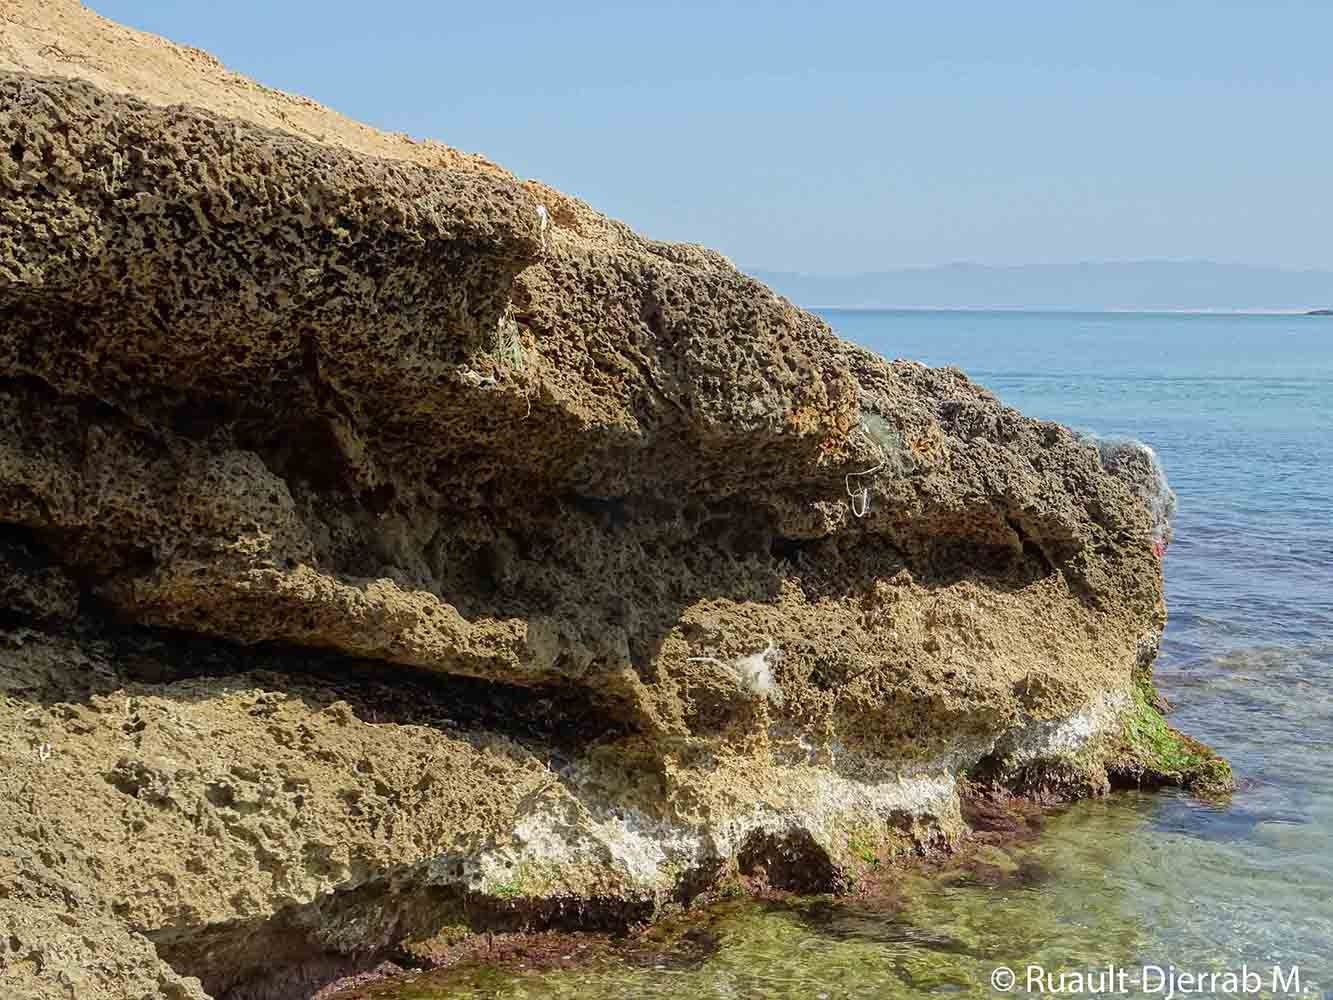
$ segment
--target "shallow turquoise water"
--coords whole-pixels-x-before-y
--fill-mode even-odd
[[[825,311],[824,316],[845,336],[887,355],[959,366],[1025,413],[1102,433],[1137,436],[1157,448],[1180,500],[1174,540],[1165,562],[1170,619],[1157,674],[1178,726],[1219,748],[1234,764],[1242,786],[1226,807],[1203,805],[1178,795],[1124,795],[1077,805],[1053,820],[1036,844],[995,858],[1012,878],[907,880],[901,908],[890,914],[837,905],[784,911],[743,903],[716,912],[708,930],[719,946],[706,960],[539,973],[475,970],[419,981],[400,997],[792,998],[998,996],[988,983],[996,966],[1038,964],[1049,972],[1151,964],[1191,971],[1261,970],[1264,995],[1274,995],[1269,968],[1299,966],[1307,995],[1333,997],[1333,320],[1301,317]],[[1166,997],[1165,990],[1130,982],[1122,995]],[[1188,996],[1235,996],[1224,984]]]

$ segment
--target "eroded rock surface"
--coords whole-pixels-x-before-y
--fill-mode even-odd
[[[707,249],[648,241],[572,199],[471,155],[374,131],[229,73],[205,55],[108,23],[72,1],[4,3],[0,31],[0,577],[0,741],[5,787],[0,813],[1,982],[27,996],[302,996],[335,975],[478,929],[547,924],[618,927],[745,874],[800,890],[845,885],[866,851],[915,850],[962,836],[957,780],[966,774],[1095,794],[1164,622],[1157,525],[1132,474],[1122,480],[1066,428],[1021,417],[955,371],[885,360],[853,346]]]

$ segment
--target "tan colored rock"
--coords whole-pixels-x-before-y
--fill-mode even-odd
[[[853,346],[707,249],[649,241],[575,200],[469,154],[376,131],[228,72],[209,56],[106,22],[75,2],[9,1],[0,7],[0,593],[11,628],[0,646],[0,746],[9,790],[0,803],[0,842],[43,854],[11,871],[8,918],[22,947],[0,954],[0,973],[57,992],[56,952],[86,969],[86,996],[197,997],[186,975],[227,996],[299,996],[336,974],[451,934],[520,922],[610,926],[646,917],[734,873],[796,854],[805,863],[795,888],[837,887],[853,863],[848,845],[947,843],[963,834],[956,779],[978,768],[1096,792],[1135,677],[1148,671],[1165,616],[1152,518],[1133,484],[1107,472],[1094,445],[1008,409],[958,372],[884,360]],[[61,912],[114,929],[90,959],[58,929]],[[58,883],[76,903],[48,904]]]

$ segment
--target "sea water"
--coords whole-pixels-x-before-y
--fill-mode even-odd
[[[427,977],[394,989],[395,997],[774,998],[1061,996],[1207,997],[1288,995],[1294,968],[1305,996],[1333,996],[1333,318],[1290,316],[828,310],[821,313],[839,333],[884,355],[958,367],[1024,413],[1098,433],[1136,436],[1156,448],[1179,498],[1174,540],[1164,562],[1169,621],[1156,673],[1177,727],[1211,744],[1232,762],[1241,786],[1226,804],[1205,804],[1176,793],[1125,793],[1071,807],[1053,818],[1034,845],[993,852],[988,878],[972,870],[905,876],[894,907],[817,902],[787,908],[739,901],[716,908],[700,925],[711,946],[700,958],[608,962],[591,968],[541,972],[475,968]]]

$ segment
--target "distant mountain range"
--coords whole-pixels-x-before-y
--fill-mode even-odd
[[[812,275],[784,272],[754,271],[754,275],[797,304],[810,307],[1034,309],[1260,311],[1302,312],[1333,306],[1333,271],[1289,270],[1201,261],[1135,261],[1131,262],[1089,262],[1058,265],[992,266],[968,263],[843,275]]]

